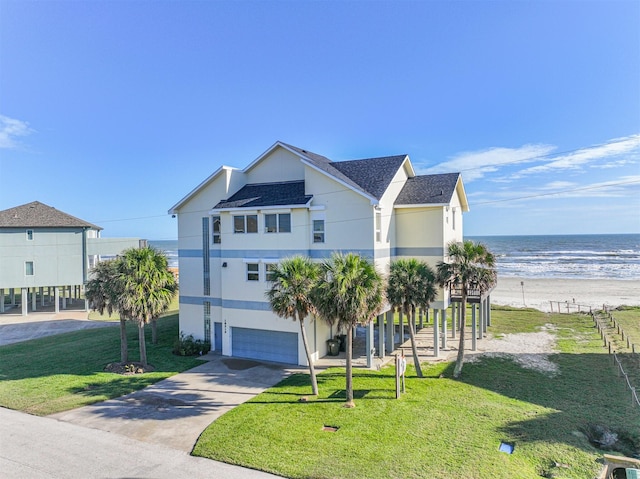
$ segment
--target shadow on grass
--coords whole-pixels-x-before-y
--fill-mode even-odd
[[[483,358],[475,363],[465,364],[461,381],[511,398],[545,407],[547,411],[525,420],[515,421],[502,428],[502,432],[519,442],[563,442],[591,453],[597,450],[590,445],[583,433],[591,425],[602,425],[625,434],[640,431],[640,408],[632,406],[630,392],[611,366],[611,358],[605,354],[554,354],[548,358],[559,366],[559,374],[553,375],[521,367],[513,361],[505,358]],[[453,365],[443,374],[451,378]],[[640,442],[636,451],[628,451],[640,455]]]

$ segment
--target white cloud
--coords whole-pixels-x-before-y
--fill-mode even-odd
[[[550,153],[558,147],[552,145],[538,144],[529,144],[516,148],[494,147],[485,150],[459,153],[444,162],[428,168],[421,168],[419,161],[416,165],[419,174],[432,174],[455,171],[463,173],[463,177],[466,183],[483,178],[488,173],[494,173],[506,167],[519,164],[536,163],[536,165],[511,173],[500,178],[492,178],[492,181],[506,183],[529,175],[543,173],[573,170],[581,170],[585,167],[603,169],[617,168],[640,162],[640,134],[613,139],[603,144],[582,148],[568,153],[555,156]]]
[[[640,133],[626,137],[614,139],[606,143],[580,149],[567,154],[551,158],[546,163],[525,169],[510,177],[515,178],[519,178],[523,176],[531,174],[546,173],[552,171],[578,170],[587,165],[602,168],[610,168],[623,165],[634,162],[633,158],[625,158],[617,159],[615,158],[623,155],[640,155]],[[639,158],[636,156],[635,161]]]
[[[545,157],[557,147],[549,145],[536,145],[530,144],[516,148],[494,147],[485,150],[474,152],[463,152],[456,155],[447,161],[431,167],[424,169],[418,167],[420,174],[431,174],[456,171],[463,173],[463,178],[466,183],[482,178],[487,173],[498,171],[502,167],[509,165],[539,161],[541,157]]]
[[[543,189],[552,190],[568,189],[576,187],[576,183],[565,181],[554,181],[547,184],[542,187]]]
[[[18,145],[17,138],[23,136],[29,135],[33,130],[28,125],[28,123],[20,120],[10,118],[0,114],[0,149],[9,149],[16,148]]]

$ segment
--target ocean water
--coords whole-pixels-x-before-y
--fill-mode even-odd
[[[149,246],[151,246],[159,250],[164,252],[167,257],[169,267],[178,267],[178,240],[149,240],[148,242]]]
[[[519,236],[471,236],[466,238],[484,243],[496,256],[498,275],[505,276],[532,278],[598,279],[640,280],[640,234],[603,234],[601,235],[553,235]],[[149,244],[165,252],[171,267],[178,267],[178,242],[174,240],[149,241]]]
[[[470,236],[469,239],[485,244],[496,257],[496,265],[499,276],[507,276],[529,278],[600,279],[640,280],[640,234],[599,234],[597,235],[550,235],[528,236]]]

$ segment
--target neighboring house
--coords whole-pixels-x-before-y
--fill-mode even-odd
[[[7,292],[10,307],[16,305],[15,289],[21,290],[21,298],[22,314],[26,315],[30,305],[33,312],[53,299],[55,305],[55,312],[59,312],[60,298],[65,309],[67,299],[79,298],[90,270],[102,255],[116,255],[126,248],[139,246],[140,240],[132,238],[100,238],[100,227],[77,218],[36,201],[31,203],[0,211],[0,312],[5,312]],[[31,305],[26,299],[31,296]]]
[[[178,220],[180,287],[180,330],[211,343],[213,349],[225,355],[305,365],[306,359],[297,323],[272,314],[265,296],[271,266],[286,257],[304,255],[321,261],[336,251],[357,253],[373,260],[380,274],[388,274],[391,260],[402,257],[414,257],[425,260],[432,266],[443,259],[446,245],[453,240],[462,241],[462,213],[469,209],[460,173],[417,176],[407,155],[335,162],[316,154],[278,141],[243,170],[225,166],[221,167],[169,210]],[[326,342],[336,331],[320,321],[308,321],[306,325],[311,349],[315,360],[327,354]],[[388,313],[385,328],[383,314],[379,319],[379,356],[393,349],[392,322]],[[432,306],[435,314],[449,307],[449,294],[441,291]],[[371,327],[367,338],[373,350],[373,331]]]

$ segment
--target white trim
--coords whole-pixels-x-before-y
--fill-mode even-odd
[[[242,260],[244,264],[251,263],[260,263],[261,261],[261,259],[257,258],[243,258]]]
[[[326,207],[325,205],[318,205],[314,206],[310,206],[309,209],[311,211],[323,211],[327,208]]]
[[[179,209],[187,202],[197,193],[205,186],[216,178],[221,172],[226,171],[238,171],[240,169],[224,165],[220,167],[213,173],[197,186],[177,203],[172,207],[168,210],[168,214],[177,214]]]
[[[423,204],[401,205],[393,205],[394,209],[418,208],[425,208],[429,207],[430,208],[434,207],[443,208],[450,205],[450,203],[433,203],[431,204]]]
[[[251,214],[251,212],[257,212],[259,215],[263,210],[268,210],[271,214],[272,210],[277,210],[274,212],[286,212],[284,213],[290,212],[295,209],[311,209],[310,204],[311,200],[303,205],[283,205],[263,206],[256,208],[255,206],[248,208],[239,207],[233,208],[213,209],[209,211],[209,214],[215,214],[228,213],[241,212],[244,214]]]

